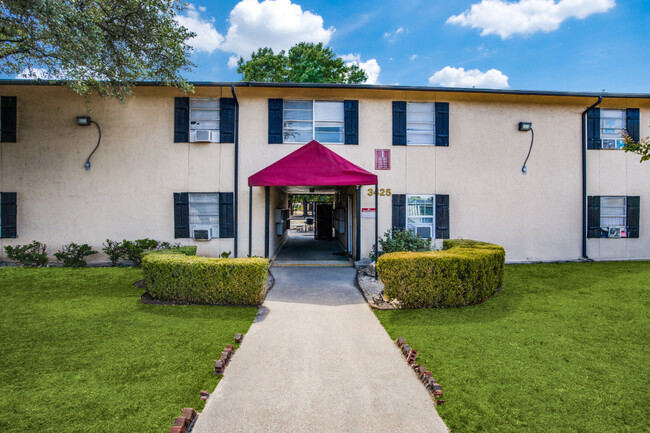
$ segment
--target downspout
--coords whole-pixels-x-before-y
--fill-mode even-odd
[[[586,116],[589,111],[599,105],[602,101],[602,96],[599,96],[597,101],[585,110],[582,114],[582,259],[588,259],[587,252],[587,172],[586,167],[587,135],[585,131],[586,129]]]
[[[238,257],[238,166],[239,142],[238,138],[239,120],[239,105],[234,85],[231,85],[231,89],[235,105],[235,119],[234,142],[234,153],[235,151],[234,160],[234,204],[233,202],[234,210],[234,258]]]

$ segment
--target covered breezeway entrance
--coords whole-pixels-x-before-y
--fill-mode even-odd
[[[361,243],[361,185],[377,185],[377,176],[348,161],[316,141],[312,141],[255,174],[249,177],[250,199],[249,208],[252,208],[253,187],[264,187],[265,207],[265,231],[264,248],[265,256],[274,260],[274,265],[308,265],[312,264],[350,266],[352,261],[360,259]],[[303,205],[301,211],[294,207],[291,196],[328,197],[323,201],[312,201],[313,206]],[[249,256],[252,249],[252,214],[249,214]],[[375,245],[377,237],[377,226],[375,218]]]

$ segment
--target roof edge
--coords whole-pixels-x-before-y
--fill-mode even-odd
[[[497,94],[506,95],[541,96],[586,97],[621,98],[645,98],[650,99],[650,93],[585,92],[563,91],[547,91],[500,89],[472,88],[448,87],[416,86],[384,85],[327,83],[289,83],[267,82],[252,82],[248,81],[226,82],[195,81],[189,83],[196,87],[231,87],[287,88],[330,89],[374,90],[397,91],[407,91],[453,93]],[[59,80],[23,79],[0,79],[0,85],[39,85],[46,86],[62,85],[66,82]],[[164,86],[164,82],[152,81],[135,82],[135,86]]]

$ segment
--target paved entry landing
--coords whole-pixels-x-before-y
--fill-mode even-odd
[[[193,431],[199,433],[232,431],[243,432],[394,432],[398,431],[447,432],[447,428],[437,413],[428,393],[411,370],[353,284],[355,270],[351,268],[285,267],[272,270],[277,281],[263,306],[217,388],[210,398]]]
[[[289,237],[274,261],[274,266],[301,265],[320,265],[343,266],[352,266],[352,262],[348,260],[343,250],[336,240],[317,240],[312,236],[294,235]]]

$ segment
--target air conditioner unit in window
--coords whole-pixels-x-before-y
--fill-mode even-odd
[[[196,240],[208,240],[209,238],[209,230],[201,229],[195,229],[193,233],[195,235],[192,237]]]
[[[425,226],[419,226],[421,227],[416,227],[416,232],[420,237],[424,239],[433,237],[431,231],[432,233],[431,227]]]
[[[608,229],[608,237],[611,238],[618,238],[622,237],[622,232],[624,235],[625,231],[625,227],[621,226],[610,226]]]
[[[218,142],[219,136],[218,131],[210,130],[202,130],[196,129],[198,130],[190,130],[190,142]]]
[[[602,144],[601,148],[604,149],[617,149],[616,139],[602,139]]]

